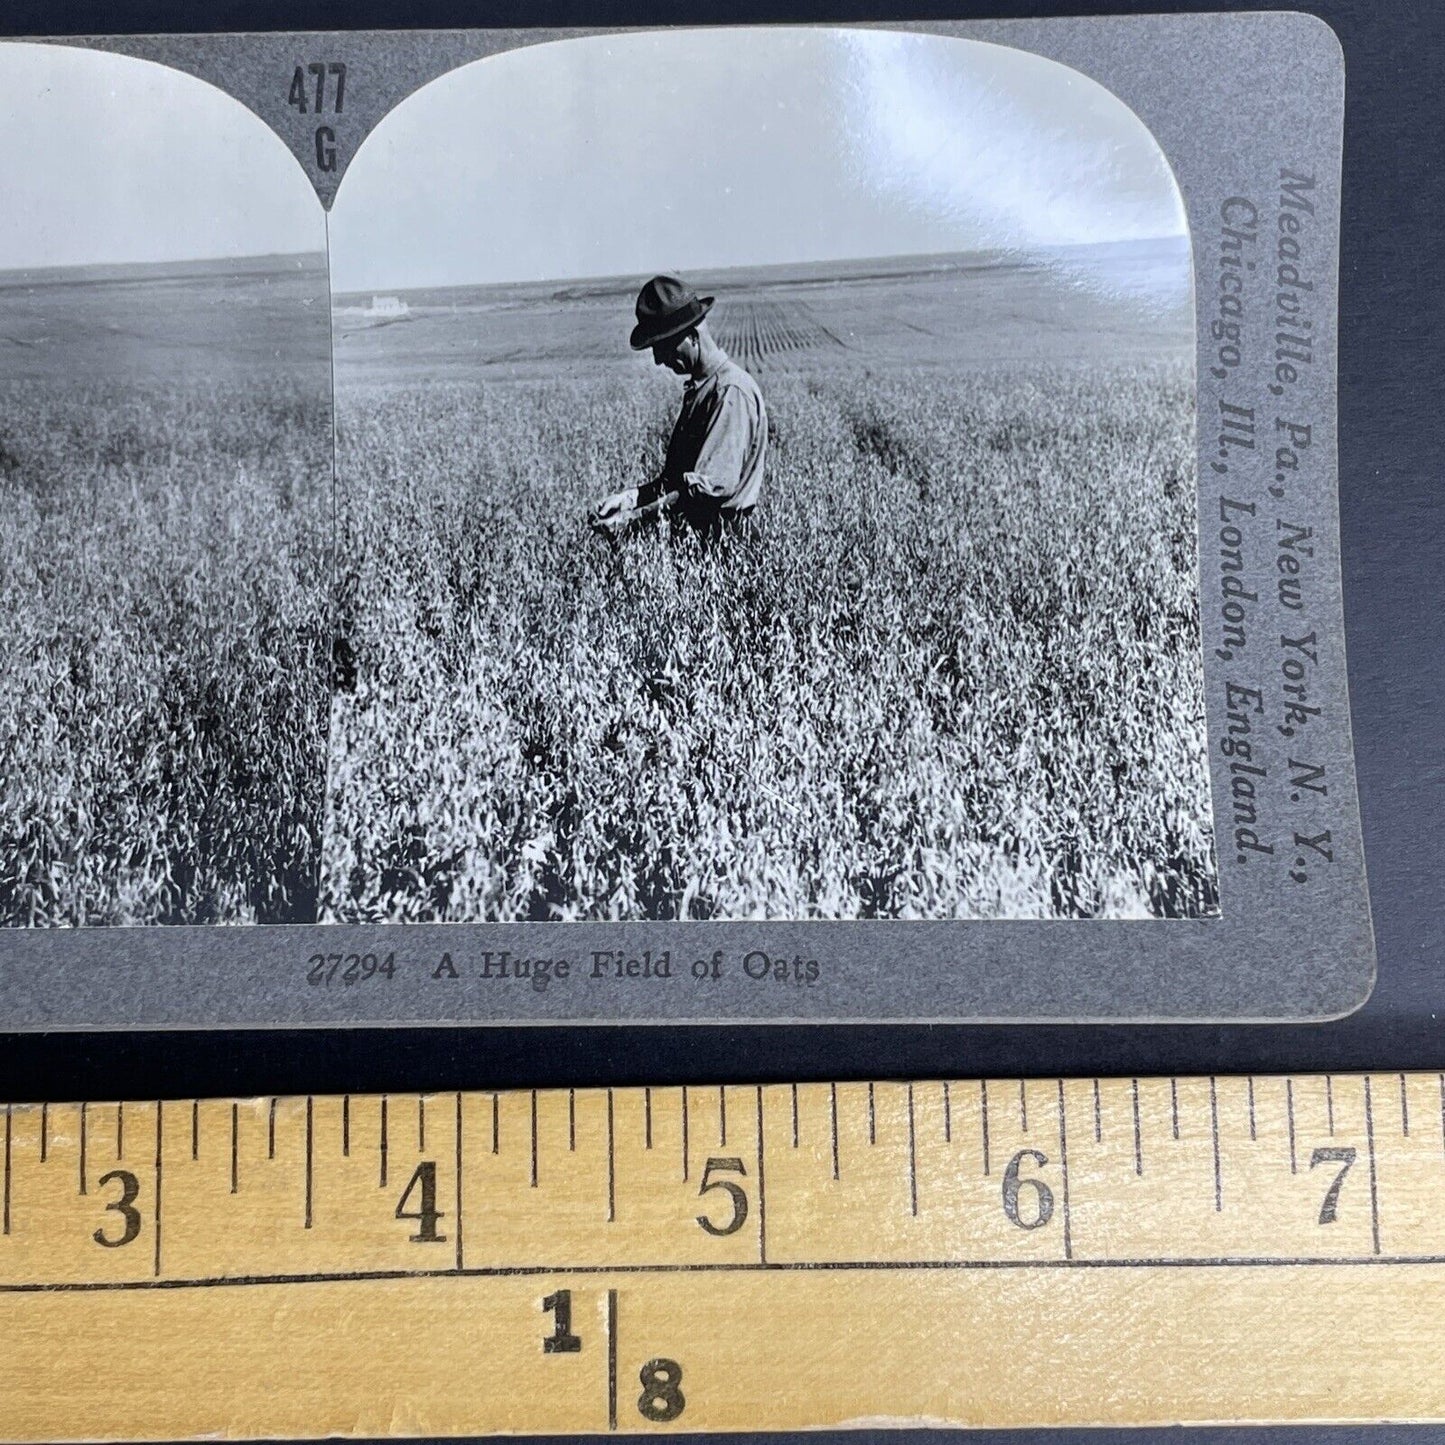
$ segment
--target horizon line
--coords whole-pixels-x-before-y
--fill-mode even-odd
[[[1041,253],[1114,246],[1144,246],[1167,242],[1192,242],[1188,230],[1147,236],[1024,246],[980,247],[965,250],[879,253],[816,259],[692,266],[684,268],[689,278],[713,276],[727,272],[779,270],[806,267],[822,267],[974,257],[1024,259]],[[371,285],[332,292],[339,298],[381,293],[410,293],[456,289],[478,289],[483,287],[588,285],[622,281],[632,282],[634,278],[664,273],[637,271],[508,278],[500,280],[459,280],[407,285]]]
[[[1042,253],[1115,246],[1144,246],[1167,242],[1190,242],[1187,230],[1148,236],[1027,246],[982,247],[953,251],[900,252],[798,260],[693,266],[686,269],[689,276],[707,276],[729,272],[778,270],[882,263],[915,262],[969,257],[1023,260]],[[248,253],[237,255],[214,255],[154,260],[94,261],[0,267],[0,286],[14,283],[15,278],[41,275],[61,279],[86,271],[156,271],[168,268],[237,266],[245,263],[301,261],[317,257],[324,258],[330,276],[330,255],[326,249],[310,249],[302,251]],[[441,290],[515,286],[578,285],[628,281],[644,273],[637,271],[506,278],[497,280],[474,279],[384,286],[378,284],[332,292],[337,297],[359,296],[384,291],[410,293]]]

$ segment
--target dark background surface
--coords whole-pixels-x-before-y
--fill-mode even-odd
[[[1445,920],[1441,826],[1445,819],[1445,659],[1439,602],[1445,351],[1438,229],[1445,217],[1445,107],[1441,107],[1445,11],[1432,0],[1321,0],[1297,6],[1329,21],[1345,48],[1347,89],[1340,335],[1340,489],[1352,711],[1380,979],[1371,1000],[1352,1018],[1325,1025],[1114,1027],[969,1026],[501,1028],[0,1036],[0,1097],[18,1100],[838,1079],[843,1078],[1427,1069],[1445,1068]],[[828,21],[1200,12],[1265,8],[1242,3],[1044,4],[850,0],[543,0],[322,3],[318,0],[62,0],[8,0],[0,14],[0,35],[231,30]],[[1279,1441],[1445,1441],[1445,1429],[1270,1430]],[[1236,1445],[1262,1431],[1190,1431],[1189,1441]],[[1099,1438],[1097,1432],[1029,1432],[1040,1445]],[[1145,1431],[1161,1441],[1179,1432]]]

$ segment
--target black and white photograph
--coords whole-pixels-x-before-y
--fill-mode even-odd
[[[1078,70],[1024,51],[970,40],[872,30],[778,28],[617,34],[535,44],[455,69],[397,104],[351,158],[329,220],[337,432],[336,638],[318,916],[329,922],[570,920],[1201,919],[1219,913],[1206,742],[1199,598],[1193,275],[1184,204],[1162,149],[1130,107]]]
[[[1309,16],[1279,13],[758,26],[113,34],[0,41],[0,587],[9,646],[0,662],[0,1001],[15,1030],[506,1023],[1196,1021],[1339,1018],[1367,999],[1376,971],[1345,653],[1342,445],[1362,452],[1339,408],[1344,77],[1339,44]]]
[[[332,490],[330,360],[324,214],[305,175],[275,133],[243,104],[202,81],[154,62],[64,45],[0,44],[0,605],[7,642],[0,654],[0,924],[25,926],[293,922],[315,918],[325,766],[330,630],[327,614]]]

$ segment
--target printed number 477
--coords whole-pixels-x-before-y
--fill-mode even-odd
[[[288,96],[288,104],[302,114],[312,111],[319,114],[327,110],[327,80],[333,81],[330,98],[330,109],[335,114],[343,113],[346,76],[345,63],[336,62],[328,63],[314,62],[306,65],[296,64]],[[308,105],[308,74],[314,81],[314,92]]]

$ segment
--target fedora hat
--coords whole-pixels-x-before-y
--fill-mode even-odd
[[[631,333],[630,344],[633,350],[641,351],[687,332],[705,318],[714,303],[714,296],[698,297],[694,290],[678,277],[671,275],[657,275],[647,282],[639,293],[635,307],[637,323]]]

